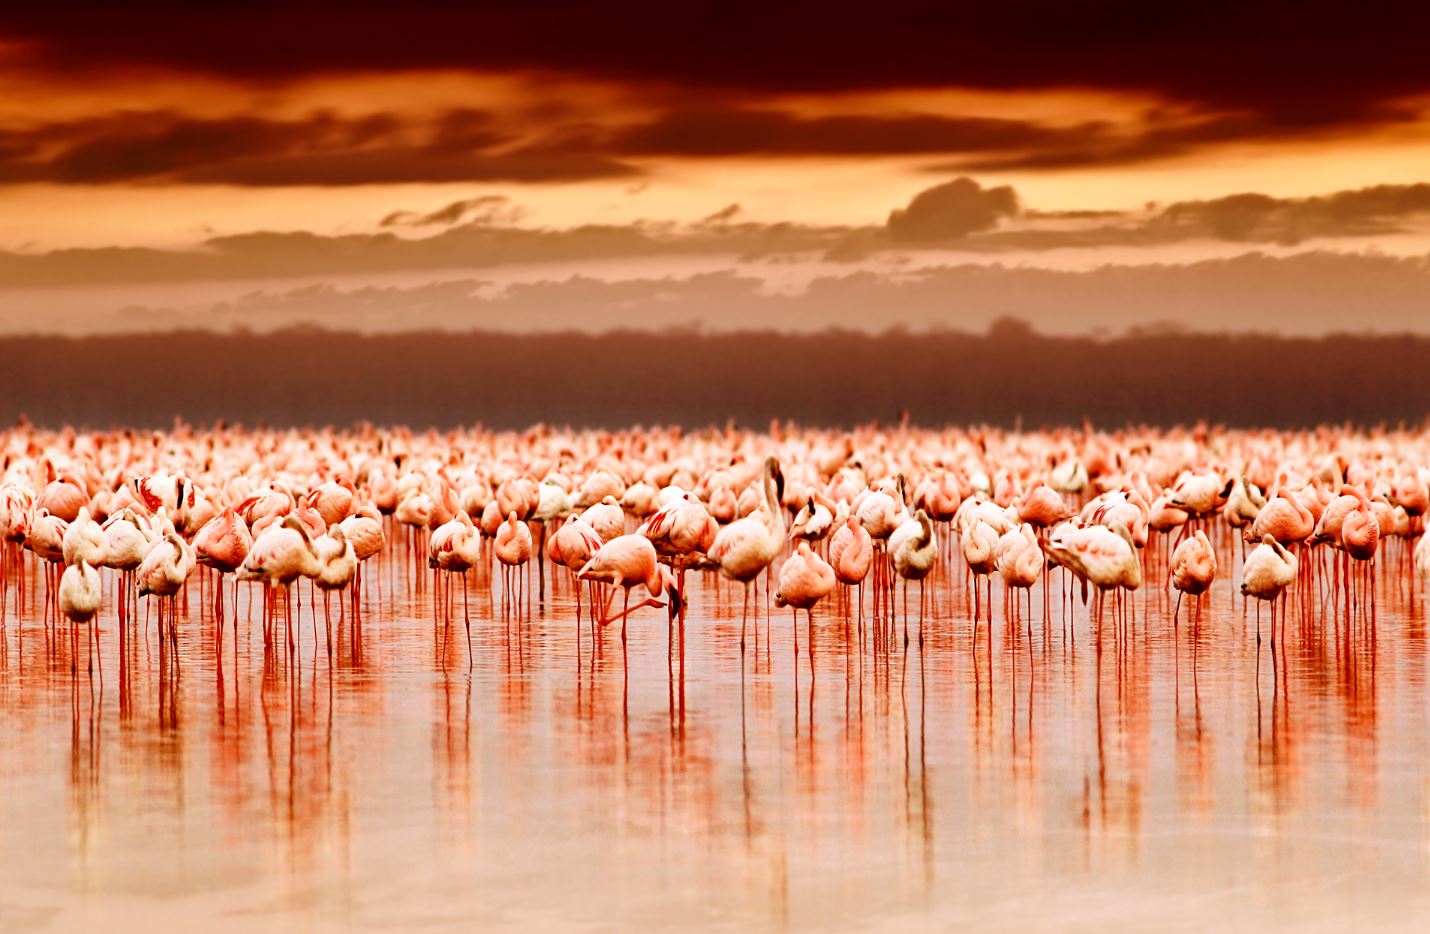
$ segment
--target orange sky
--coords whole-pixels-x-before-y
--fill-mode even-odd
[[[686,277],[698,269],[756,270],[771,289],[858,269],[878,272],[970,262],[1087,270],[1111,264],[1184,264],[1250,250],[1424,253],[1430,220],[1430,66],[1400,50],[1418,21],[1370,26],[1277,6],[1238,14],[1231,32],[1217,4],[1187,20],[1115,3],[1074,18],[1058,5],[893,3],[887,23],[798,2],[742,18],[696,5],[678,22],[660,4],[412,5],[398,17],[387,5],[298,3],[276,12],[147,4],[64,17],[40,11],[0,12],[0,292],[11,292],[12,324],[32,321],[38,289],[83,296],[90,322],[118,297],[161,308],[202,281],[213,287],[184,307],[241,296],[256,283],[347,286],[377,280],[434,281],[460,276],[539,281],[571,275]],[[806,270],[795,277],[772,272],[771,259]]]

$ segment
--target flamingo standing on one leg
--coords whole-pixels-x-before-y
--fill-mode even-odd
[[[265,652],[271,645],[274,616],[271,600],[272,588],[278,586],[288,589],[299,577],[316,578],[320,572],[319,556],[306,527],[296,517],[288,516],[279,523],[271,526],[255,537],[252,548],[238,573],[239,581],[262,581],[265,585]],[[293,651],[295,626],[290,618],[287,629],[289,650]]]
[[[221,643],[223,625],[222,612],[223,607],[224,575],[235,573],[243,564],[253,546],[253,537],[246,523],[234,507],[230,506],[204,524],[195,535],[193,545],[197,563],[216,570],[218,577],[214,606],[215,631]],[[234,635],[236,640],[238,620],[237,581],[235,581],[234,598]]]
[[[1242,595],[1271,602],[1273,643],[1275,634],[1275,602],[1296,579],[1298,564],[1297,558],[1272,536],[1269,532],[1247,558],[1243,566],[1241,589]],[[1261,644],[1260,625],[1260,607],[1258,603],[1257,620],[1257,646]]]
[[[907,646],[908,638],[907,586],[909,581],[919,581],[919,641],[922,646],[924,639],[925,594],[923,581],[934,568],[938,557],[938,548],[930,518],[923,508],[917,510],[914,516],[900,525],[889,538],[888,548],[893,560],[894,571],[904,582],[905,619],[904,624],[904,641]]]
[[[661,558],[670,564],[676,575],[682,610],[681,618],[683,626],[683,610],[685,603],[685,575],[688,569],[703,564],[719,533],[718,523],[692,493],[685,493],[660,509],[643,523],[637,531],[651,540]]]
[[[30,523],[26,547],[45,563],[46,599],[44,614],[47,627],[52,617],[52,610],[57,617],[56,591],[58,580],[57,569],[63,565],[63,540],[69,524],[64,520],[53,515],[44,507],[37,507]]]
[[[139,596],[156,596],[160,598],[159,627],[161,645],[166,641],[177,654],[177,632],[176,623],[177,605],[176,596],[183,585],[194,562],[188,545],[174,532],[170,532],[151,544],[137,572]],[[166,604],[168,608],[168,631],[164,629],[165,616],[163,611]],[[174,663],[177,668],[178,661],[176,653]]]
[[[814,606],[833,591],[837,581],[833,568],[822,558],[811,550],[808,541],[801,540],[794,554],[787,559],[781,567],[775,601],[776,607],[790,606],[794,614],[793,637],[796,656],[798,652],[797,615],[799,610],[804,610],[808,613],[809,627],[808,637],[812,676],[813,669],[814,644],[812,611]]]
[[[517,580],[520,587],[519,572],[531,561],[533,541],[528,524],[520,519],[514,510],[508,513],[508,518],[498,529],[494,538],[493,550],[498,560],[503,566],[504,592],[504,608],[509,607],[513,580]],[[523,593],[518,590],[516,607],[519,609]]]
[[[845,522],[831,537],[829,547],[829,561],[834,570],[838,582],[847,588],[858,586],[858,621],[862,627],[863,583],[871,568],[874,556],[873,540],[855,516],[849,516]]]
[[[961,537],[960,550],[973,576],[973,587],[975,602],[975,617],[974,621],[975,637],[980,610],[982,578],[992,574],[996,569],[996,554],[997,544],[1000,537],[999,533],[979,516],[975,516]],[[991,604],[988,608],[990,623],[992,618]],[[989,586],[991,603],[991,582]]]
[[[103,565],[116,572],[119,576],[117,587],[119,594],[119,618],[121,625],[121,641],[124,631],[122,627],[128,623],[131,598],[138,598],[134,593],[134,576],[142,561],[151,541],[144,521],[131,508],[127,508],[110,516],[102,527],[106,535],[107,549]]]
[[[605,543],[595,530],[578,516],[572,515],[548,538],[546,546],[547,555],[555,565],[560,565],[569,569],[573,575],[577,574]],[[578,633],[581,621],[581,596],[578,583],[578,590],[576,596],[576,609]],[[591,592],[592,626],[595,622],[595,597]],[[588,594],[596,585],[588,583]]]
[[[1210,588],[1216,577],[1218,566],[1216,555],[1204,530],[1198,528],[1191,536],[1183,539],[1170,558],[1170,582],[1179,595],[1173,619],[1174,628],[1183,594],[1197,598],[1193,624],[1194,630],[1199,623],[1202,597]]]
[[[90,624],[86,639],[87,649],[97,649],[98,634],[92,622],[102,605],[102,585],[99,573],[88,561],[86,557],[81,556],[76,563],[67,567],[61,577],[58,596],[59,611],[72,623],[72,640],[71,673],[77,671],[77,634],[80,624]],[[93,672],[96,650],[89,658],[89,670]],[[102,665],[101,661],[101,684],[102,680]]]
[[[995,566],[1004,582],[1006,592],[1012,599],[1008,602],[1015,607],[1020,597],[1013,596],[1014,591],[1030,591],[1041,575],[1044,558],[1032,524],[1023,521],[1018,528],[1007,532],[999,538],[995,551]],[[1043,487],[1050,493],[1061,503],[1061,499],[1049,488]]]
[[[446,572],[449,576],[455,574],[461,576],[463,587],[464,621],[469,651],[469,669],[474,662],[471,635],[468,572],[481,562],[481,533],[465,510],[460,510],[450,522],[446,523],[433,532],[430,547],[429,564],[434,568]],[[445,630],[443,658],[445,663]]]

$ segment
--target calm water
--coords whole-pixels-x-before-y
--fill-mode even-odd
[[[557,929],[706,928],[981,929],[1422,929],[1430,915],[1430,753],[1424,618],[1391,577],[1381,592],[1377,635],[1291,620],[1276,655],[1255,645],[1255,615],[1219,580],[1198,636],[1170,630],[1170,606],[1157,586],[1138,594],[1129,638],[1118,641],[1109,615],[1097,640],[1079,603],[1067,628],[1056,582],[1046,631],[1037,589],[1030,629],[1016,640],[1001,614],[974,651],[962,580],[933,587],[927,643],[880,645],[828,604],[815,614],[813,677],[803,616],[795,656],[788,611],[779,611],[741,661],[739,589],[692,582],[682,706],[678,663],[667,652],[664,611],[642,610],[629,629],[629,675],[622,669],[619,632],[606,632],[601,653],[577,638],[570,579],[558,576],[548,608],[509,633],[481,587],[472,588],[476,662],[469,672],[459,619],[442,668],[429,590],[413,594],[393,561],[372,566],[360,653],[344,634],[332,665],[314,639],[306,596],[297,658],[264,660],[259,613],[241,590],[238,648],[229,634],[219,668],[197,578],[191,580],[177,679],[161,674],[156,636],[134,640],[122,679],[117,624],[110,610],[102,621],[104,683],[70,675],[68,635],[50,645],[34,608],[17,631],[13,590],[0,673],[0,927],[8,931],[201,925],[203,929]]]

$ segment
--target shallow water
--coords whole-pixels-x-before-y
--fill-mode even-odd
[[[976,653],[962,576],[935,581],[922,649],[914,591],[912,640],[878,640],[829,602],[814,614],[813,664],[803,615],[795,654],[789,611],[777,611],[742,657],[739,647],[741,590],[692,577],[682,697],[678,658],[668,654],[664,611],[645,609],[631,619],[626,670],[618,630],[578,639],[570,579],[553,574],[554,595],[529,623],[508,627],[482,581],[471,586],[475,663],[468,669],[457,588],[457,625],[443,655],[430,586],[413,593],[397,559],[371,564],[361,643],[340,629],[331,667],[305,591],[295,657],[264,653],[260,612],[240,588],[238,640],[226,635],[220,665],[198,578],[191,579],[176,678],[163,673],[157,636],[140,626],[122,668],[113,610],[101,620],[103,675],[71,674],[67,628],[46,639],[36,587],[18,627],[12,589],[0,672],[0,926],[6,930],[145,929],[445,929],[818,928],[1131,929],[1421,929],[1430,912],[1430,765],[1424,615],[1386,565],[1375,632],[1301,620],[1294,600],[1284,641],[1256,649],[1256,608],[1246,611],[1223,572],[1195,638],[1185,622],[1173,633],[1168,596],[1155,585],[1137,595],[1125,638],[1106,614],[1099,639],[1078,600],[1066,606],[1055,576],[1045,629],[1040,587],[1018,637],[1002,616],[980,628]]]

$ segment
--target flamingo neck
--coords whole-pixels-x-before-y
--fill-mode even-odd
[[[786,528],[782,508],[777,496],[773,475],[767,470],[764,476],[764,496],[771,529],[777,538],[783,539]]]

